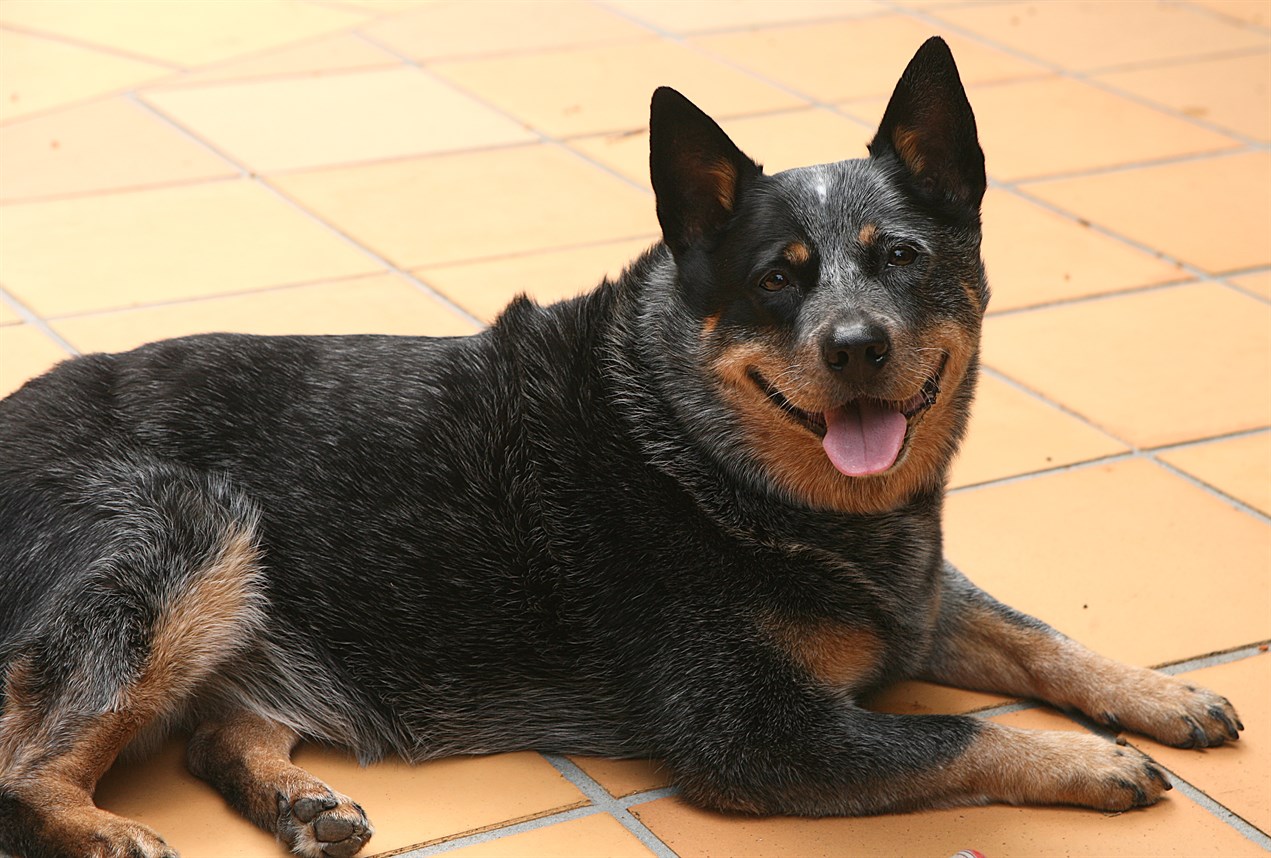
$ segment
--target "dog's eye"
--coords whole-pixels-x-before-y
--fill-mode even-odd
[[[769,272],[761,281],[760,284],[765,290],[773,292],[780,291],[790,284],[790,279],[784,274],[778,271]]]
[[[906,245],[900,245],[892,248],[888,256],[888,264],[894,266],[906,266],[914,262],[917,257],[917,252],[913,247]]]

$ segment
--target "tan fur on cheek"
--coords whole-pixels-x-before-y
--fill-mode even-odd
[[[747,375],[749,368],[755,368],[772,383],[780,381],[782,390],[810,387],[803,374],[791,375],[790,367],[772,348],[758,343],[739,344],[724,349],[712,364],[723,396],[737,410],[751,454],[761,463],[774,483],[794,501],[815,508],[858,514],[873,514],[897,508],[919,491],[941,489],[944,469],[952,447],[951,437],[960,418],[952,395],[962,381],[975,351],[975,333],[952,323],[924,333],[920,340],[948,353],[940,398],[915,424],[904,458],[890,473],[866,478],[848,478],[835,469],[824,452],[821,439],[793,421],[771,402]]]

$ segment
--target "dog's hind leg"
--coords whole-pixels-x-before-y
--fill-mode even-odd
[[[373,829],[361,807],[291,762],[291,753],[299,738],[295,731],[277,722],[244,711],[225,718],[203,724],[196,732],[189,746],[188,762],[191,772],[215,786],[229,803],[257,825],[276,834],[293,851],[308,858],[350,858],[372,837]]]
[[[228,489],[193,474],[156,469],[94,490],[92,520],[109,532],[86,571],[63,579],[69,584],[46,595],[16,641],[9,641],[0,724],[0,851],[31,858],[156,858],[176,855],[158,835],[144,826],[95,808],[91,798],[97,782],[119,753],[147,725],[180,715],[199,691],[261,628],[264,616],[253,510]]]

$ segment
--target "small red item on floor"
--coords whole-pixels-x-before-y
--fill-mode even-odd
[[[983,854],[977,850],[971,849],[964,849],[954,854],[951,858],[987,858]]]

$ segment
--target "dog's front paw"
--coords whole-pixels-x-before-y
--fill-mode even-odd
[[[1172,786],[1165,774],[1153,760],[1131,748],[1122,747],[1096,736],[1067,731],[1024,731],[986,724],[981,742],[971,748],[967,759],[981,777],[982,798],[1020,804],[1068,804],[1108,811],[1122,811],[1155,803]]]
[[[1155,672],[1144,670],[1131,681],[1114,687],[1106,699],[1100,701],[1089,714],[1102,723],[1115,728],[1123,728],[1146,735],[1168,745],[1184,748],[1202,748],[1218,746],[1237,739],[1244,727],[1231,703],[1225,698],[1213,692]]]
[[[289,796],[279,794],[277,798],[279,815],[278,834],[294,852],[307,858],[352,858],[372,836],[374,829],[360,806],[347,797],[327,789],[319,791],[308,790]]]

